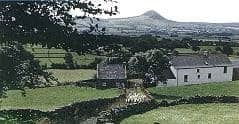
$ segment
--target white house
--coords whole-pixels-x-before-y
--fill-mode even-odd
[[[222,54],[210,54],[206,52],[203,54],[190,54],[178,55],[174,55],[170,57],[170,61],[171,65],[169,75],[171,75],[165,83],[159,83],[159,87],[166,86],[180,86],[185,85],[198,84],[214,82],[219,82],[232,81],[233,71],[233,67],[231,62],[227,56]]]

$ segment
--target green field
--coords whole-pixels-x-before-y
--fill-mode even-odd
[[[120,123],[124,124],[152,124],[156,123],[163,124],[237,124],[239,120],[239,104],[193,104],[195,105],[189,104],[183,104],[185,105],[180,105],[168,107],[163,107],[156,109],[150,111],[145,113],[131,116],[125,119]],[[228,96],[239,96],[239,81],[234,81],[230,82],[218,83],[214,83],[195,85],[184,86],[174,87],[165,87],[159,88],[155,87],[147,89],[151,92],[155,99],[159,101],[164,100],[171,101],[179,99],[183,97],[185,98],[190,97],[197,95],[202,96],[219,96],[223,95]]]
[[[59,82],[64,83],[74,82],[79,81],[93,79],[95,77],[96,71],[97,70],[83,69],[68,70],[60,69],[51,69],[47,70],[47,71],[52,73],[54,77],[58,79]]]
[[[124,119],[121,123],[122,124],[152,124],[156,123],[161,124],[238,124],[239,120],[239,104],[204,104],[200,105],[181,105],[169,107],[164,107],[147,112],[143,114],[135,115],[131,116],[128,118]]]
[[[47,67],[51,67],[51,64],[62,64],[66,61],[64,59],[66,51],[62,49],[50,48],[52,49],[43,48],[40,46],[30,46],[26,45],[25,48],[28,51],[32,53],[35,57],[36,60],[37,58],[40,62],[40,65],[47,65]],[[94,61],[96,57],[103,58],[105,57],[99,56],[98,56],[90,54],[83,55],[79,55],[75,52],[72,52],[73,57],[73,61],[77,63],[79,65],[87,66],[88,65]]]
[[[175,100],[181,97],[189,97],[197,95],[203,96],[207,96],[211,95],[216,96],[226,95],[231,96],[239,96],[239,81],[233,81],[233,82],[215,83],[204,84],[196,85],[183,86],[175,87],[166,87],[158,88],[156,87],[147,89],[152,93],[155,94],[156,97],[155,98],[159,100]]]
[[[6,109],[27,109],[25,108],[32,109],[38,109],[43,111],[54,110],[55,108],[65,106],[75,102],[89,100],[101,98],[107,98],[114,97],[119,95],[119,91],[120,90],[116,89],[98,90],[98,89],[82,87],[83,88],[72,86],[62,86],[58,87],[42,88],[34,89],[30,89],[26,90],[26,97],[22,96],[22,95],[21,91],[16,90],[12,90],[7,92],[7,98],[2,98],[0,104],[1,110]]]
[[[178,48],[174,49],[180,53],[195,53],[192,49],[180,48]]]

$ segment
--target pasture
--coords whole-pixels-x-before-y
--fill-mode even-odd
[[[71,104],[75,102],[90,100],[102,98],[109,98],[118,96],[120,93],[118,89],[113,89],[101,90],[87,87],[79,87],[68,85],[70,86],[62,86],[45,88],[29,89],[26,90],[26,95],[25,97],[23,96],[21,91],[17,90],[11,90],[7,92],[7,97],[1,99],[0,107],[1,110],[16,109],[35,109],[44,111],[48,111],[56,109],[56,108],[65,106]]]
[[[210,96],[208,95],[215,96],[219,96],[223,95],[230,96],[239,96],[239,81],[232,81],[232,82],[214,83],[203,84],[197,85],[180,86],[176,87],[165,87],[159,88],[155,87],[147,89],[155,96],[155,98],[158,100],[174,100],[178,99],[182,97],[189,97],[198,95],[201,96]]]
[[[41,46],[31,46],[27,45],[26,44],[25,49],[33,54],[35,58],[36,59],[40,61],[40,65],[46,65],[47,67],[51,67],[52,64],[62,64],[66,61],[64,59],[66,51],[62,49],[54,48],[48,49]],[[71,52],[73,57],[73,61],[79,65],[84,66],[86,66],[94,62],[96,57],[100,58],[104,58],[103,56],[99,56],[90,54],[83,55],[79,55],[75,52]]]
[[[180,53],[187,53],[185,54],[189,53],[187,54],[191,53],[195,53],[192,49],[182,48],[176,48],[175,50],[179,52]]]
[[[84,69],[67,70],[63,69],[48,69],[47,71],[51,73],[52,73],[52,75],[56,78],[57,78],[60,83],[66,83],[75,82],[79,81],[92,79],[94,78],[96,74],[96,70]]]
[[[237,124],[239,120],[239,115],[238,117],[239,109],[239,104],[202,104],[198,105],[198,104],[193,105],[189,104],[190,105],[182,105],[167,107],[163,107],[156,109],[150,111],[142,114],[130,116],[130,117],[125,119],[120,123],[123,124]]]

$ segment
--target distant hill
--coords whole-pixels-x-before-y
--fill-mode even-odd
[[[143,35],[147,34],[160,35],[183,34],[189,34],[204,35],[209,33],[210,34],[219,34],[232,35],[239,34],[239,23],[211,23],[189,22],[178,22],[170,20],[169,20],[165,18],[155,11],[151,10],[139,16],[125,18],[107,19],[102,19],[99,21],[95,21],[95,23],[98,23],[100,27],[105,27],[106,29],[106,33],[108,34],[123,35]],[[76,21],[77,25],[77,28],[81,30],[88,30],[82,25],[86,25],[90,22],[79,20]]]

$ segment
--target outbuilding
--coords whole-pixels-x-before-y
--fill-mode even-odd
[[[115,88],[113,87],[121,88],[125,87],[127,80],[126,66],[122,64],[104,64],[102,63],[97,65],[97,87],[108,88]]]

